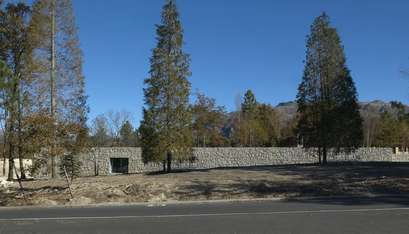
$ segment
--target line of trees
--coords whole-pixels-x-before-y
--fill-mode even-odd
[[[138,130],[132,126],[131,115],[128,111],[120,111],[118,112],[110,111],[106,113],[98,116],[92,121],[90,129],[90,142],[91,146],[98,147],[135,147],[140,146],[140,140]]]
[[[70,175],[74,175],[77,163],[73,163],[76,155],[86,147],[86,140],[88,135],[86,126],[88,107],[87,108],[82,66],[83,62],[72,7],[71,0],[36,0],[30,6],[23,3],[4,3],[0,0],[0,95],[0,102],[2,134],[3,172],[6,158],[9,162],[8,175],[9,180],[13,179],[13,172],[17,172],[14,163],[14,159],[20,159],[20,177],[24,179],[26,170],[30,169],[34,172],[48,165],[48,172],[52,177],[56,176],[58,169],[54,159],[58,155],[62,155],[65,168]],[[23,168],[22,158],[34,158],[34,164],[32,168]]]
[[[317,149],[320,163],[326,164],[328,152],[336,153],[353,151],[363,145],[364,127],[356,88],[347,65],[343,47],[336,29],[330,25],[329,17],[324,13],[314,20],[308,38],[304,73],[297,93],[297,113],[292,120],[282,123],[279,116],[272,106],[258,103],[252,91],[248,90],[245,94],[239,110],[233,113],[226,113],[225,107],[217,106],[215,100],[199,93],[195,103],[189,107],[188,100],[190,89],[188,78],[191,74],[189,69],[190,63],[189,56],[183,50],[183,31],[176,5],[174,0],[167,0],[162,12],[162,22],[157,27],[157,45],[150,60],[151,64],[150,76],[145,81],[145,106],[143,110],[143,119],[139,130],[144,162],[163,163],[164,171],[170,172],[172,161],[191,161],[191,151],[193,146],[209,147],[226,146],[261,147],[302,144],[303,147]],[[386,113],[381,116],[382,122],[379,137],[387,142],[378,143],[382,145],[401,143],[408,137],[397,128],[404,129],[403,125],[406,120],[400,115],[395,120]],[[388,124],[399,127],[392,128]]]
[[[368,119],[363,123],[367,123],[367,133],[365,136],[366,144],[369,146],[396,147],[405,148],[409,147],[409,116],[408,112],[406,108],[402,103],[394,101],[390,103],[391,109],[390,111],[382,111],[380,115]]]
[[[77,175],[80,164],[76,155],[92,146],[117,147],[141,146],[145,163],[151,162],[162,163],[164,171],[170,172],[174,161],[191,161],[192,147],[252,147],[295,146],[301,143],[304,147],[318,149],[320,163],[326,163],[328,152],[352,151],[361,146],[406,146],[409,141],[409,119],[406,108],[402,103],[391,103],[392,111],[384,111],[378,116],[361,115],[356,88],[346,63],[346,59],[340,37],[325,13],[317,17],[313,23],[308,38],[304,73],[298,90],[296,114],[288,119],[268,104],[258,102],[254,93],[250,89],[241,97],[236,112],[229,113],[212,98],[198,92],[195,104],[188,103],[191,92],[190,77],[190,57],[183,49],[184,40],[182,23],[174,0],[167,0],[162,11],[162,20],[156,29],[156,46],[151,52],[149,77],[145,80],[143,118],[138,129],[133,126],[128,112],[110,112],[93,119],[90,134],[86,125],[88,109],[82,66],[83,62],[71,0],[35,0],[31,6],[21,3],[4,3],[0,0],[0,106],[1,148],[4,162],[9,159],[9,180],[13,177],[15,159],[19,159],[22,166],[22,158],[34,158],[34,165],[31,169],[33,173],[47,166],[52,177],[66,170],[71,177]],[[58,169],[54,158],[61,155],[63,160]],[[19,177],[25,178],[26,167],[21,169]]]

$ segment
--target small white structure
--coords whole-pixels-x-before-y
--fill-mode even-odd
[[[409,154],[409,148],[407,147],[396,147],[392,149],[394,150],[393,151],[396,155]]]
[[[9,172],[9,160],[7,159],[1,159],[0,162],[0,175],[3,177],[7,177]],[[27,170],[28,168],[32,166],[32,159],[23,159],[23,161],[24,169]],[[14,159],[14,164],[16,169],[19,174],[20,172],[20,166],[19,159]],[[17,178],[15,171],[13,171],[13,176],[16,180]],[[29,176],[31,176],[30,175],[28,171],[26,171],[26,175]]]

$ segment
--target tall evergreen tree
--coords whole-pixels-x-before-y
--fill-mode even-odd
[[[153,55],[150,61],[151,62],[150,77],[145,80],[146,89],[144,89],[145,101],[145,107],[143,110],[143,120],[141,123],[140,131],[142,139],[142,148],[143,158],[145,162],[163,162],[164,166],[169,173],[171,170],[171,164],[173,160],[182,161],[191,159],[192,133],[191,129],[192,119],[189,106],[190,83],[187,78],[191,75],[189,67],[190,62],[190,58],[183,50],[183,31],[181,23],[179,19],[179,14],[174,0],[167,0],[163,8],[162,17],[162,23],[157,26],[157,46],[153,51]]]
[[[257,109],[257,101],[253,92],[251,91],[253,90],[247,90],[244,96],[244,100],[241,106],[241,110],[245,117],[254,117],[255,114]]]
[[[307,51],[304,74],[298,90],[297,100],[299,117],[298,128],[304,147],[309,148],[318,148],[320,162],[322,154],[324,164],[327,164],[327,155],[328,149],[332,149],[336,153],[340,151],[350,151],[360,146],[362,141],[362,120],[360,116],[357,98],[357,92],[349,70],[346,65],[346,60],[340,38],[335,28],[331,27],[329,18],[324,12],[321,16],[317,17],[311,27],[311,33],[308,38],[307,43]]]
[[[120,146],[125,147],[135,147],[137,144],[137,137],[135,133],[134,129],[130,121],[125,121],[121,127],[119,132],[120,142]]]

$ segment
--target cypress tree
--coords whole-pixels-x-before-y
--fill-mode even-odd
[[[340,38],[335,28],[331,27],[329,18],[324,12],[321,16],[317,17],[311,27],[311,33],[308,38],[304,75],[298,90],[297,100],[299,117],[298,130],[304,147],[309,148],[318,148],[320,163],[323,156],[323,163],[327,164],[327,155],[328,149],[332,149],[336,153],[343,151],[352,151],[361,145],[363,135],[362,130],[362,120],[359,111],[359,107],[357,99],[357,92],[349,70],[346,65],[346,60],[343,48]]]
[[[145,80],[146,89],[144,89],[145,101],[145,106],[143,110],[143,117],[140,130],[141,134],[143,158],[145,162],[163,162],[164,166],[168,172],[171,172],[171,164],[173,160],[184,161],[191,158],[192,134],[191,128],[192,120],[191,114],[189,108],[190,83],[187,78],[191,75],[189,67],[190,60],[189,56],[183,50],[183,31],[181,23],[179,19],[179,14],[174,0],[167,0],[162,13],[162,21],[160,25],[157,25],[157,45],[153,52],[151,61],[150,77]]]

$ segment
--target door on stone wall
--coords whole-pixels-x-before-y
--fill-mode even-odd
[[[126,174],[130,171],[128,171],[129,163],[129,159],[127,158],[110,158],[111,168],[111,172],[114,173],[122,174]]]

